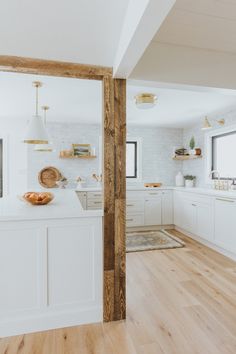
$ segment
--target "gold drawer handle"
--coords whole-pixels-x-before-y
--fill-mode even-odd
[[[126,219],[126,221],[133,221],[133,219]]]
[[[125,206],[130,207],[135,206],[132,204],[128,204]]]
[[[103,202],[98,201],[97,203],[95,200],[94,204],[101,204]]]

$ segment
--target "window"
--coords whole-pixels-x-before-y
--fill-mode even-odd
[[[4,140],[0,139],[0,199],[3,195],[3,141]]]
[[[137,178],[137,141],[127,141],[126,144],[126,177],[129,178]]]
[[[222,134],[212,136],[212,170],[216,170],[220,173],[220,178],[225,179],[231,179],[236,178],[236,164],[235,160],[236,144],[236,130]],[[213,179],[217,178],[217,174],[213,174]]]

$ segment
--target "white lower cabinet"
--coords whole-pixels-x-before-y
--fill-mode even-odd
[[[190,193],[176,191],[174,194],[174,224],[179,227],[193,234],[209,241],[212,241],[214,238],[214,198],[206,196]]]
[[[144,207],[145,212],[144,217],[144,224],[147,225],[161,225],[162,223],[162,200],[161,195],[146,199],[145,198]]]
[[[227,250],[232,252],[236,252],[236,232],[235,234],[236,226],[236,200],[232,199],[224,198],[216,198],[215,203],[215,241],[218,245]]]
[[[169,225],[173,224],[173,192],[169,190],[166,190],[162,192],[162,225]]]

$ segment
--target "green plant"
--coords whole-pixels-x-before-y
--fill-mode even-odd
[[[195,147],[195,140],[193,135],[192,138],[190,140],[189,145],[191,150],[193,150]]]
[[[196,178],[196,176],[190,175],[185,175],[184,178],[186,180],[195,180]]]

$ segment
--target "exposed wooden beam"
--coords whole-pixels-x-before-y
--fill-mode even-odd
[[[130,0],[123,26],[113,68],[114,76],[118,78],[128,78],[128,77],[140,59],[149,44],[173,6],[176,0]]]
[[[13,56],[0,55],[0,71],[14,72],[32,74],[55,76],[76,78],[85,79],[102,80],[104,76],[112,76],[112,68],[90,65],[72,63],[56,61],[49,60],[45,60],[29,58]]]

